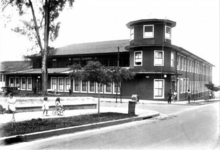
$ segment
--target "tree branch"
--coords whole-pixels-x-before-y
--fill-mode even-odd
[[[37,41],[38,41],[41,52],[43,51],[43,49],[40,36],[39,31],[39,30],[36,19],[34,10],[31,0],[29,0],[29,3],[31,7],[33,18],[35,26],[34,28],[35,28],[36,33],[37,37]]]

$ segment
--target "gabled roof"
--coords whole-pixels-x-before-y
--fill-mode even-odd
[[[120,48],[119,51],[122,52],[129,52],[125,50],[125,48],[128,44],[129,46],[129,40],[127,39],[125,40],[117,40],[109,41],[95,42],[87,43],[73,44],[58,48],[51,52],[52,56],[56,56],[71,55],[75,55],[92,54],[114,53],[118,52],[118,47]],[[40,54],[36,54],[29,57],[40,56]]]
[[[4,62],[0,62],[0,72],[6,72],[17,71],[24,70],[32,68],[32,66],[30,61],[2,61]]]

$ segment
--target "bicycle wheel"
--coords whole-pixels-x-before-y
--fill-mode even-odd
[[[54,111],[52,111],[52,115],[56,115],[57,114],[56,110]]]

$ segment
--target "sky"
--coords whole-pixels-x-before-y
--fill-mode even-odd
[[[82,43],[102,41],[125,39],[129,39],[130,30],[125,26],[128,22],[141,19],[148,19],[152,18],[163,19],[167,19],[177,22],[176,26],[172,30],[172,44],[181,47],[206,60],[214,65],[213,72],[213,81],[216,85],[220,85],[219,74],[220,63],[219,59],[220,55],[219,38],[220,33],[219,28],[219,6],[220,8],[219,0],[75,0],[72,9],[65,9],[60,15],[58,21],[61,21],[61,26],[59,36],[55,42],[50,42],[50,46],[59,47],[77,43]],[[5,28],[1,20],[0,37],[0,61],[15,60],[22,60],[23,55],[27,54],[27,49],[31,47],[31,42],[25,37],[11,31],[12,23],[15,27],[19,22],[19,18],[17,21],[9,22]]]

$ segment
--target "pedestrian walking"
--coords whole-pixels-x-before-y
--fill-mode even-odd
[[[48,98],[46,97],[44,97],[43,106],[42,104],[43,116],[45,112],[47,117],[48,116],[48,112],[49,108]]]
[[[167,96],[168,104],[171,104],[171,98],[172,96],[171,89],[167,92]]]
[[[10,93],[9,96],[8,100],[7,98],[7,103],[6,112],[11,113],[12,113],[12,121],[15,122],[15,118],[16,106],[15,108],[16,99],[14,98],[12,93]]]
[[[191,93],[189,89],[188,88],[187,95],[188,103],[190,103],[191,95]]]

